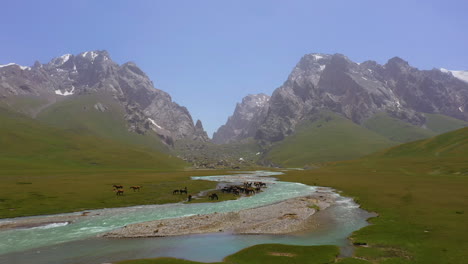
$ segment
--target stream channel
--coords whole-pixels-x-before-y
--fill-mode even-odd
[[[205,262],[221,261],[225,257],[247,247],[259,244],[276,243],[295,245],[338,245],[341,249],[341,255],[346,256],[352,254],[353,247],[347,239],[352,232],[368,225],[367,219],[374,215],[362,209],[351,199],[341,196],[329,188],[322,188],[321,192],[329,192],[336,197],[336,202],[330,207],[313,215],[319,225],[316,229],[296,235],[237,235],[226,233],[219,233],[170,237],[119,239],[100,238],[96,235],[130,224],[147,221],[219,212],[229,212],[258,207],[275,203],[297,197],[306,196],[316,192],[319,187],[290,182],[277,181],[273,176],[283,174],[279,172],[256,171],[254,172],[238,172],[232,175],[192,177],[193,180],[206,180],[222,182],[232,182],[259,181],[266,182],[268,187],[262,192],[249,197],[215,203],[208,203],[149,205],[119,208],[92,210],[90,216],[78,217],[72,223],[62,222],[53,223],[53,219],[59,216],[79,216],[83,212],[48,216],[51,220],[45,225],[28,228],[19,228],[0,231],[0,263],[11,264],[55,264],[72,263],[79,264],[108,263],[120,260],[161,257],[173,257]],[[0,223],[10,223],[33,216],[24,218],[2,219]]]

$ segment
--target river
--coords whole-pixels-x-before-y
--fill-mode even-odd
[[[132,223],[210,213],[236,211],[276,203],[287,199],[309,195],[319,188],[298,183],[277,181],[274,177],[282,172],[255,171],[215,176],[192,177],[193,180],[207,180],[225,182],[264,181],[268,186],[264,192],[248,197],[216,203],[208,203],[151,205],[93,210],[90,217],[83,217],[69,224],[65,222],[51,223],[38,227],[13,229],[0,231],[0,263],[10,264],[19,263],[51,264],[74,263],[105,263],[125,259],[148,258],[164,256],[181,258],[206,262],[220,261],[226,256],[253,245],[268,243],[279,243],[295,245],[339,245],[343,255],[349,255],[352,251],[352,247],[347,239],[352,232],[368,225],[366,220],[373,215],[361,209],[352,199],[341,196],[330,189],[336,197],[336,203],[327,209],[319,212],[314,216],[320,224],[319,228],[301,235],[237,235],[222,233],[159,238],[117,239],[98,238],[97,235]],[[10,221],[17,221],[17,219],[3,219],[0,223]],[[79,213],[61,215],[79,215]],[[57,216],[49,216],[51,220]]]

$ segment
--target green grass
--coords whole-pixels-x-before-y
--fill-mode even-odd
[[[400,142],[402,143],[431,137],[439,133],[437,133],[429,129],[425,129],[405,122],[401,120],[391,117],[385,113],[378,113],[363,123],[363,126],[393,141]]]
[[[358,243],[365,243],[368,247],[358,246],[355,256],[376,263],[432,263],[436,264],[449,263],[464,263],[468,257],[468,231],[467,227],[468,217],[468,127],[429,139],[405,144],[354,161],[336,162],[315,170],[305,171],[291,171],[279,179],[323,186],[330,186],[344,191],[345,195],[353,197],[367,210],[377,212],[380,216],[369,220],[372,224],[352,234],[352,240]]]
[[[67,98],[48,107],[38,114],[37,119],[42,122],[55,127],[79,133],[85,133],[127,144],[137,145],[152,149],[161,152],[169,152],[168,148],[161,142],[159,138],[154,132],[150,130],[144,135],[128,131],[127,123],[125,120],[125,110],[121,104],[112,96],[108,94],[93,93],[91,94]],[[108,109],[103,112],[97,110],[93,107],[98,103],[102,104]]]
[[[50,104],[50,99],[43,98],[39,96],[18,95],[16,96],[9,96],[8,98],[0,99],[0,107],[8,109],[12,111],[18,112],[31,117],[35,117],[38,112],[49,104]]]
[[[462,128],[468,126],[468,122],[450,117],[448,116],[437,114],[425,114],[427,120],[426,124],[428,129],[432,130],[438,134],[444,133]]]
[[[306,164],[330,161],[345,160],[359,157],[396,144],[383,136],[360,126],[345,118],[337,114],[329,112],[322,112],[314,116],[314,119],[303,123],[299,126],[295,134],[289,136],[281,142],[273,146],[266,157],[275,163],[288,167],[301,167]]]
[[[175,170],[183,168],[185,163],[178,159],[165,154],[141,147],[134,146],[84,133],[80,133],[53,128],[21,115],[0,108],[0,121],[2,125],[0,132],[0,175],[21,171],[54,170],[89,170],[110,169],[114,170],[119,168],[132,169]]]
[[[76,171],[27,173],[23,171],[13,174],[0,175],[0,179],[2,183],[2,191],[0,195],[0,218],[8,218],[22,216],[52,214],[93,209],[131,206],[136,205],[174,203],[187,200],[187,195],[173,195],[172,190],[187,187],[190,195],[202,191],[215,188],[217,182],[191,180],[189,176],[201,176],[222,174],[226,172],[214,171],[187,171],[161,172],[149,170],[82,171]],[[125,192],[123,196],[117,196],[113,191],[113,184],[123,185]],[[133,192],[129,187],[134,185],[139,185],[143,187],[140,191]]]
[[[294,246],[275,244],[264,244],[247,248],[225,258],[221,263],[232,264],[236,263],[241,264],[255,264],[259,263],[280,264],[324,264],[335,263],[336,256],[338,255],[338,248],[335,246]],[[157,259],[131,260],[118,262],[117,264],[191,264],[202,263],[171,258],[155,258]]]

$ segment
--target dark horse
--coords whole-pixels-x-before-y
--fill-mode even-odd
[[[183,193],[188,194],[187,189],[187,187],[183,188],[185,189],[177,189],[173,191],[173,194],[181,194]]]
[[[218,195],[215,193],[212,194],[208,196],[210,199],[211,200],[215,200],[213,199],[219,200]]]
[[[189,203],[192,199],[192,195],[188,195],[188,201]]]
[[[113,187],[116,189],[123,189],[123,186],[121,185],[115,185],[114,183]]]
[[[129,188],[133,189],[134,193],[137,189],[139,192],[142,187],[143,186],[141,186],[132,186]]]

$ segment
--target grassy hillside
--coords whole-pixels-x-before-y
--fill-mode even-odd
[[[288,137],[281,142],[273,146],[266,157],[276,163],[289,167],[303,166],[307,164],[321,162],[343,160],[356,158],[396,144],[396,143],[374,132],[362,127],[343,117],[337,114],[329,112],[323,112],[316,115],[313,120],[305,122],[298,126],[296,133]]]
[[[357,247],[355,255],[360,258],[366,259],[374,263],[421,263],[426,264],[465,263],[468,258],[468,231],[467,227],[468,215],[468,127],[428,139],[401,145],[354,161],[336,162],[315,170],[290,172],[284,176],[280,176],[283,180],[330,186],[344,191],[345,195],[354,197],[366,210],[378,212],[379,216],[370,220],[371,225],[356,232],[352,237],[353,241],[365,245]]]
[[[149,130],[145,135],[129,132],[127,126],[124,116],[126,110],[110,95],[106,94],[92,93],[94,94],[83,95],[67,98],[48,107],[38,114],[37,119],[52,126],[76,132],[83,133],[93,134],[100,137],[109,139],[124,143],[142,146],[163,152],[168,152],[168,149],[161,142],[156,134]],[[94,106],[99,102],[108,109],[103,112],[97,110]]]
[[[34,117],[43,109],[54,102],[52,99],[39,96],[23,95],[18,95],[16,96],[10,96],[7,98],[0,98],[0,107],[8,109],[12,111],[21,113],[27,116]],[[60,99],[62,98],[57,98]]]
[[[426,123],[427,128],[439,134],[459,129],[468,126],[468,122],[450,117],[448,116],[437,114],[425,114],[425,115],[427,119],[427,125]]]
[[[250,168],[259,166],[255,164],[261,156],[262,152],[260,146],[251,137],[240,142],[219,145],[209,142],[200,142],[187,139],[179,140],[175,143],[175,148],[174,153],[181,157],[183,157],[195,166],[204,166],[220,168],[230,168],[238,166],[244,168],[248,167]]]
[[[27,117],[0,108],[0,121],[2,125],[0,132],[0,160],[1,174],[11,171],[26,170],[37,170],[64,169],[68,170],[83,169],[134,168],[136,169],[147,168],[166,170],[181,168],[184,164],[180,160],[149,149],[141,148],[98,137],[85,133],[77,133],[50,127]]]
[[[385,113],[378,113],[363,123],[363,126],[393,141],[399,142],[403,143],[426,138],[433,136],[440,133],[438,133],[429,129],[425,129],[405,122],[401,120],[391,117]]]

